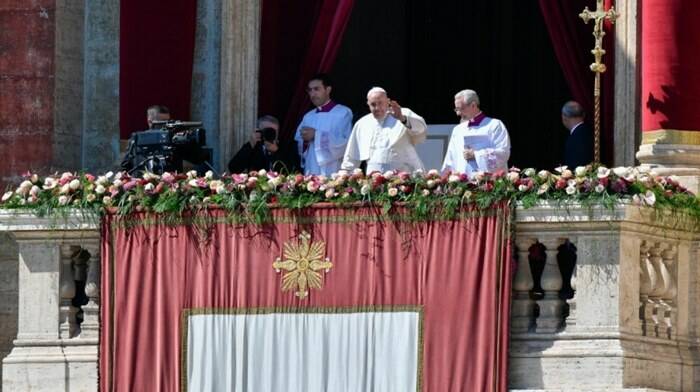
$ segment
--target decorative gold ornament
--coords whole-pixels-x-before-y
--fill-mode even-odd
[[[593,35],[595,39],[595,44],[594,49],[590,51],[594,56],[595,62],[590,65],[590,69],[595,73],[594,88],[594,162],[600,164],[600,74],[606,72],[606,66],[602,62],[602,57],[606,52],[603,48],[603,38],[605,34],[603,23],[607,19],[612,25],[620,15],[612,6],[606,11],[604,8],[604,0],[597,0],[596,11],[590,11],[586,6],[579,16],[586,24],[592,20],[594,25]]]
[[[333,266],[328,257],[324,258],[325,252],[325,242],[321,241],[311,242],[311,237],[308,232],[304,231],[299,236],[299,241],[295,242],[286,242],[284,245],[283,260],[278,257],[273,263],[273,268],[279,273],[283,270],[287,271],[282,278],[282,290],[285,291],[296,289],[295,295],[301,299],[308,297],[308,288],[321,289],[323,285],[323,278],[320,271],[327,273]]]

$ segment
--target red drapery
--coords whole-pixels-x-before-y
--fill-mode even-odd
[[[209,218],[220,221],[208,227],[208,245],[203,245],[194,226],[139,225],[125,230],[116,217],[107,217],[103,223],[102,324],[100,343],[100,391],[180,391],[183,365],[181,361],[182,319],[185,309],[289,308],[303,313],[303,307],[323,308],[379,306],[417,305],[423,308],[422,360],[418,366],[423,391],[506,391],[509,311],[512,268],[509,239],[509,207],[504,205],[477,215],[450,222],[429,222],[407,225],[378,220],[375,209],[313,208],[291,220],[288,211],[275,211],[277,225],[257,226],[225,223],[226,213],[214,210]],[[326,255],[334,265],[323,279],[323,288],[311,291],[307,299],[302,300],[280,289],[281,276],[271,266],[287,242],[302,231],[310,232],[314,241],[326,241]]]
[[[700,56],[697,51],[700,34],[700,2],[677,0],[647,0],[642,3],[641,35],[642,57],[641,63],[642,77],[641,83],[642,131],[671,130],[700,130],[700,72]]]
[[[120,4],[120,136],[127,139],[132,132],[146,129],[146,108],[151,105],[162,104],[169,108],[174,119],[189,120],[192,71],[194,50],[197,0],[174,0],[166,3],[156,0],[122,0]]]
[[[594,45],[593,29],[592,22],[585,24],[579,15],[586,5],[592,11],[596,9],[596,1],[592,0],[538,0],[546,23],[556,56],[562,68],[563,73],[572,94],[572,98],[582,104],[588,114],[587,120],[592,123],[593,117],[594,99],[593,94],[594,74],[588,66],[595,61],[590,51]],[[613,50],[614,32],[610,25],[606,23],[605,27],[606,35],[604,41],[604,47],[606,53],[602,60],[607,67],[607,71],[601,75],[601,161],[612,163],[614,136],[613,128],[614,100],[614,54]],[[612,0],[605,0],[605,9],[609,9],[613,2]]]
[[[318,0],[287,5],[269,2],[263,2],[263,27],[261,41],[260,90],[259,105],[261,113],[282,116],[282,137],[291,138],[301,118],[310,105],[305,90],[308,79],[318,72],[329,72],[334,62],[355,0]]]

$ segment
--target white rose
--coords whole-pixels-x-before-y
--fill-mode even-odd
[[[561,165],[563,166],[556,167],[555,170],[557,172],[561,174],[562,173],[569,168],[565,165]]]
[[[615,175],[619,177],[625,177],[629,174],[630,170],[628,167],[616,167],[612,169],[612,170]]]
[[[70,192],[70,183],[66,183],[60,188],[59,193],[62,194],[66,194]]]
[[[69,184],[70,189],[72,190],[76,190],[80,188],[80,181],[77,179],[73,179]]]
[[[578,183],[575,179],[571,179],[567,181],[567,185],[570,187],[576,187]]]
[[[38,182],[39,178],[40,177],[36,174],[32,174],[30,178],[31,182],[34,183]]]
[[[29,190],[30,195],[37,196],[39,193],[41,189],[37,186],[35,185]]]
[[[480,171],[477,171],[472,173],[472,178],[476,180],[477,181],[481,181],[483,180],[485,175],[484,172]]]
[[[198,183],[196,179],[190,179],[188,182],[189,185],[194,188],[198,187]]]
[[[439,176],[439,172],[435,169],[430,169],[432,170],[429,170],[427,174],[430,176]]]
[[[335,190],[333,189],[328,189],[327,191],[326,189],[325,196],[327,198],[331,198],[335,196],[336,194]]]
[[[571,170],[565,169],[561,174],[561,178],[566,179],[573,177],[573,172],[572,174]]]
[[[595,191],[598,193],[602,193],[605,189],[605,188],[602,184],[598,184],[597,186],[596,184]]]
[[[569,185],[566,189],[566,192],[568,195],[572,195],[576,193],[577,191],[576,187],[570,186]]]
[[[370,186],[369,184],[365,184],[361,187],[360,192],[360,194],[363,195],[363,196],[368,194],[370,190]]]
[[[215,192],[218,194],[224,194],[228,191],[227,190],[223,183],[216,187]]]
[[[551,173],[549,171],[545,170],[540,170],[542,171],[538,172],[538,177],[542,180],[546,180],[550,177]]]
[[[101,185],[97,185],[95,189],[95,193],[100,194],[98,195],[104,194],[104,193],[106,190],[104,186],[100,184]]]
[[[108,171],[104,176],[105,177],[108,179],[111,179],[109,178],[113,177],[114,173],[112,171]]]
[[[609,169],[605,167],[599,167],[597,171],[597,177],[600,178],[606,178],[608,177],[610,173],[610,169]]]
[[[362,169],[358,168],[357,168],[353,170],[353,175],[361,175],[363,174]]]
[[[549,190],[549,185],[547,184],[542,184],[538,189],[537,194],[540,195],[541,195],[545,193]]]
[[[386,171],[383,175],[386,179],[391,179],[395,174],[396,173],[392,170],[388,170],[390,171]]]
[[[197,172],[195,170],[191,170],[186,173],[188,179],[196,178],[197,176]]]
[[[118,188],[119,187],[123,185],[123,181],[119,179],[117,179],[113,182],[113,186]]]
[[[431,188],[435,187],[436,183],[434,180],[428,180],[426,183],[427,187],[433,189]]]
[[[43,187],[45,189],[51,189],[55,188],[58,184],[58,180],[57,182],[54,178],[49,177],[45,179]]]
[[[89,194],[86,196],[86,200],[89,202],[93,202],[96,198],[95,194]]]
[[[449,176],[448,181],[448,182],[453,183],[459,182],[460,180],[460,176],[453,174]]]
[[[69,172],[63,172],[60,178],[62,180],[67,180],[73,177],[73,174]]]
[[[149,183],[144,186],[144,190],[149,192],[154,191],[152,190],[156,187],[151,183]]]
[[[66,205],[68,203],[69,199],[66,195],[60,195],[58,199],[58,203],[61,205]]]
[[[536,173],[535,169],[531,168],[526,168],[523,172],[524,175],[528,177],[533,177]]]
[[[520,179],[520,176],[518,172],[509,172],[507,175],[508,180],[512,183],[514,183]]]
[[[109,196],[104,196],[102,200],[103,204],[108,205],[110,205],[112,202],[112,198]]]
[[[397,196],[398,192],[398,189],[394,187],[392,187],[388,189],[388,194],[390,197],[394,197]]]
[[[524,184],[520,184],[522,185],[519,185],[518,189],[520,192],[524,192],[528,190],[528,186]]]
[[[1,200],[2,202],[6,202],[8,200],[12,197],[13,193],[12,191],[7,191],[9,192],[4,193]]]
[[[424,196],[428,196],[430,195],[430,191],[426,189],[423,189],[422,194]]]
[[[27,203],[31,204],[35,203],[38,199],[35,196],[31,195],[27,198]]]
[[[19,185],[19,190],[22,190],[26,194],[33,185],[32,181],[26,180]]]
[[[206,172],[204,177],[207,179],[212,179],[214,175],[213,171],[209,170]]]
[[[582,177],[586,175],[587,171],[588,171],[586,166],[577,166],[575,170],[575,175],[578,177]]]
[[[643,199],[646,205],[651,206],[653,206],[654,205],[656,200],[655,193],[650,190],[649,190],[644,194]]]
[[[209,196],[207,196],[203,198],[202,203],[206,204],[210,203],[211,199]]]

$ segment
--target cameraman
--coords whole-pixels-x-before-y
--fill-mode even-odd
[[[228,167],[230,173],[246,173],[250,171],[263,169],[286,173],[299,172],[300,160],[295,141],[280,141],[278,136],[279,128],[279,123],[278,119],[270,115],[261,116],[257,121],[257,129],[251,134],[250,141],[244,144],[230,161]]]
[[[171,119],[170,112],[166,106],[162,105],[153,105],[147,108],[147,119],[148,129],[153,129],[153,121],[166,121]],[[125,155],[123,158],[120,166],[122,170],[129,171],[134,168],[134,163],[143,159],[143,157],[137,156],[134,141],[134,133],[130,137]]]

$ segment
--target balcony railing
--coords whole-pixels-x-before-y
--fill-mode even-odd
[[[563,207],[544,203],[530,209],[516,208],[515,217],[514,253],[517,263],[513,287],[510,354],[510,386],[514,389],[544,389],[575,390],[645,388],[676,391],[696,391],[700,383],[700,268],[698,261],[700,234],[678,223],[678,217],[625,205],[611,209],[570,205]],[[19,279],[18,333],[12,351],[3,361],[3,390],[62,391],[97,390],[97,355],[99,320],[100,233],[98,223],[77,213],[58,219],[45,219],[0,210],[0,231],[9,231],[18,245]]]

